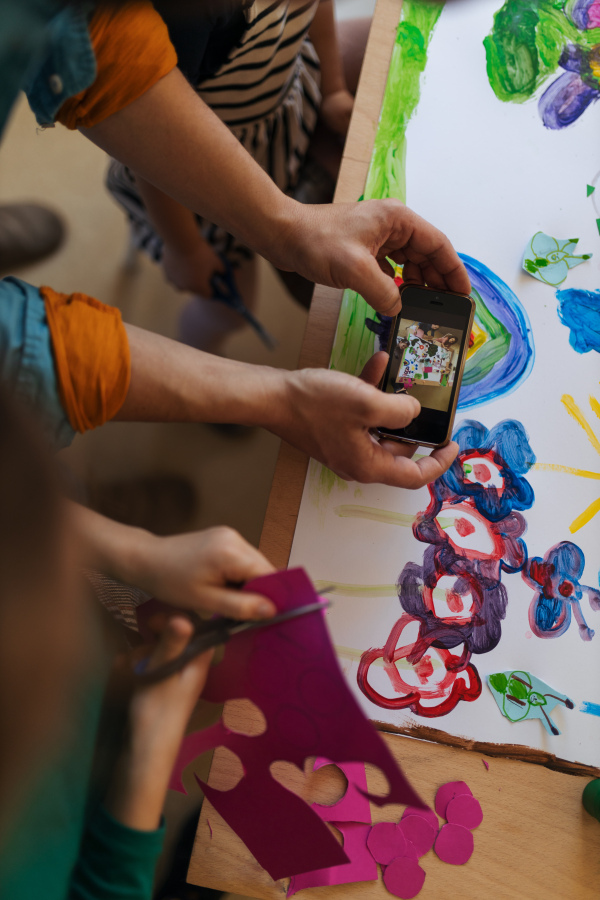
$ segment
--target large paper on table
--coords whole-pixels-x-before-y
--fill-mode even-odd
[[[599,243],[595,197],[585,186],[598,184],[599,110],[590,83],[590,48],[600,37],[583,18],[585,3],[567,4],[570,17],[552,3],[508,3],[508,17],[521,5],[541,10],[537,30],[519,38],[538,62],[537,80],[509,97],[502,17],[488,51],[493,90],[487,73],[484,40],[492,30],[500,0],[455,0],[446,6],[405,1],[365,196],[397,196],[448,234],[468,265],[479,309],[455,427],[461,430],[462,461],[433,493],[347,484],[311,460],[289,565],[304,565],[319,585],[336,584],[328,622],[347,678],[371,718],[399,728],[416,723],[480,741],[524,745],[569,760],[600,766],[600,717],[600,676],[600,615],[597,590],[600,547],[600,362]],[[562,734],[550,735],[536,717],[515,721],[503,717],[485,681],[488,674],[513,670],[531,673],[574,701],[572,710],[559,703],[551,714]],[[562,239],[579,238],[576,253],[596,255],[571,271],[559,289],[532,277],[521,268],[525,251],[537,231]],[[356,373],[378,344],[364,319],[374,315],[360,298],[348,291],[344,298],[331,365]],[[549,32],[556,44],[541,58],[537,46]],[[549,254],[545,267],[560,263]]]

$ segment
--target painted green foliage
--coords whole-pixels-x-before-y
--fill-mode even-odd
[[[376,139],[363,199],[377,199],[394,198],[406,202],[406,129],[419,101],[421,76],[425,68],[429,43],[444,4],[431,2],[422,3],[405,0],[394,46]],[[374,351],[374,334],[365,327],[365,319],[373,311],[356,292],[348,290],[344,293],[331,361],[332,368],[357,375]]]
[[[584,54],[600,42],[600,28],[579,29],[570,17],[570,4],[560,0],[507,0],[494,16],[494,24],[491,34],[484,39],[489,82],[498,98],[503,101],[523,102],[529,99],[548,76],[557,70],[563,52],[568,45],[580,48]]]

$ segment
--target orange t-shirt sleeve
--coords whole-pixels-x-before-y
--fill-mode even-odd
[[[94,14],[89,25],[90,37],[96,58],[97,72],[96,79],[90,87],[66,101],[57,113],[57,120],[71,130],[83,127],[92,127],[133,102],[177,66],[177,57],[165,24],[150,2],[135,1],[118,8],[101,6]]]
[[[128,337],[118,309],[105,305],[95,299],[79,293],[68,295],[58,293],[47,286],[39,289],[44,301],[52,342],[60,400],[74,430],[81,433],[99,426],[114,417],[124,402],[130,384],[131,366]]]

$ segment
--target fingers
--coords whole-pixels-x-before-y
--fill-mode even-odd
[[[399,312],[402,306],[398,288],[390,275],[383,272],[374,256],[369,254],[361,260],[361,265],[355,264],[351,272],[348,286],[360,294],[371,307],[382,314],[393,316]]]
[[[367,424],[373,427],[383,427],[394,430],[405,427],[421,412],[421,405],[417,399],[408,394],[390,394],[379,391],[373,397],[370,406]]]
[[[150,671],[179,656],[185,649],[194,631],[191,621],[185,617],[176,615],[168,619],[157,643],[148,661],[147,671]]]
[[[271,618],[277,613],[277,609],[273,602],[263,595],[245,591],[231,587],[208,587],[205,592],[205,608],[211,612],[225,617],[243,620],[259,620]]]
[[[365,382],[374,386],[378,385],[384,375],[389,359],[389,355],[383,351],[379,351],[370,358],[365,365],[359,377]]]
[[[375,450],[373,468],[374,480],[392,486],[410,489],[417,489],[437,479],[447,470],[454,460],[458,451],[458,445],[452,442],[445,447],[435,451],[429,456],[423,457],[417,461],[401,455],[394,455],[381,445]]]

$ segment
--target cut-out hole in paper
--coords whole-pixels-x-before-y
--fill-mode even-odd
[[[245,774],[243,765],[239,756],[229,748],[224,746],[220,746],[215,749],[212,766],[213,777],[215,786],[218,790],[226,792],[235,789],[244,777]]]
[[[228,730],[237,734],[246,735],[250,737],[256,737],[265,733],[267,729],[267,721],[259,707],[248,698],[240,698],[227,701],[224,706],[222,719],[223,723]]]
[[[246,774],[234,790],[223,792],[199,780],[206,797],[274,879],[349,863],[348,857],[317,812],[271,775],[270,766],[277,761],[289,761],[298,771],[299,786],[305,786],[304,763],[308,757],[319,756],[341,765],[347,760],[375,765],[386,774],[390,787],[388,796],[365,795],[375,804],[392,803],[424,805],[407,781],[379,735],[364,715],[341,673],[325,624],[324,614],[320,610],[267,627],[234,635],[227,644],[223,661],[210,671],[203,696],[216,704],[245,695],[260,708],[268,724],[265,733],[251,737],[233,732],[221,721],[211,728],[184,738],[170,786],[182,791],[181,773],[187,764],[208,748],[223,745],[233,750],[242,761]],[[257,579],[243,588],[269,597],[281,612],[315,604],[319,598],[303,570],[293,569]],[[256,825],[260,809],[260,828]]]
[[[491,674],[487,678],[487,683],[502,714],[512,722],[517,722],[527,719],[539,719],[548,733],[555,736],[561,733],[557,725],[550,717],[552,710],[559,704],[568,709],[573,709],[574,704],[568,697],[526,671],[516,670]]]
[[[336,763],[327,763],[314,769],[309,775],[307,781],[307,802],[331,809],[338,805],[345,797],[348,791],[349,785],[348,779],[341,768]]]

